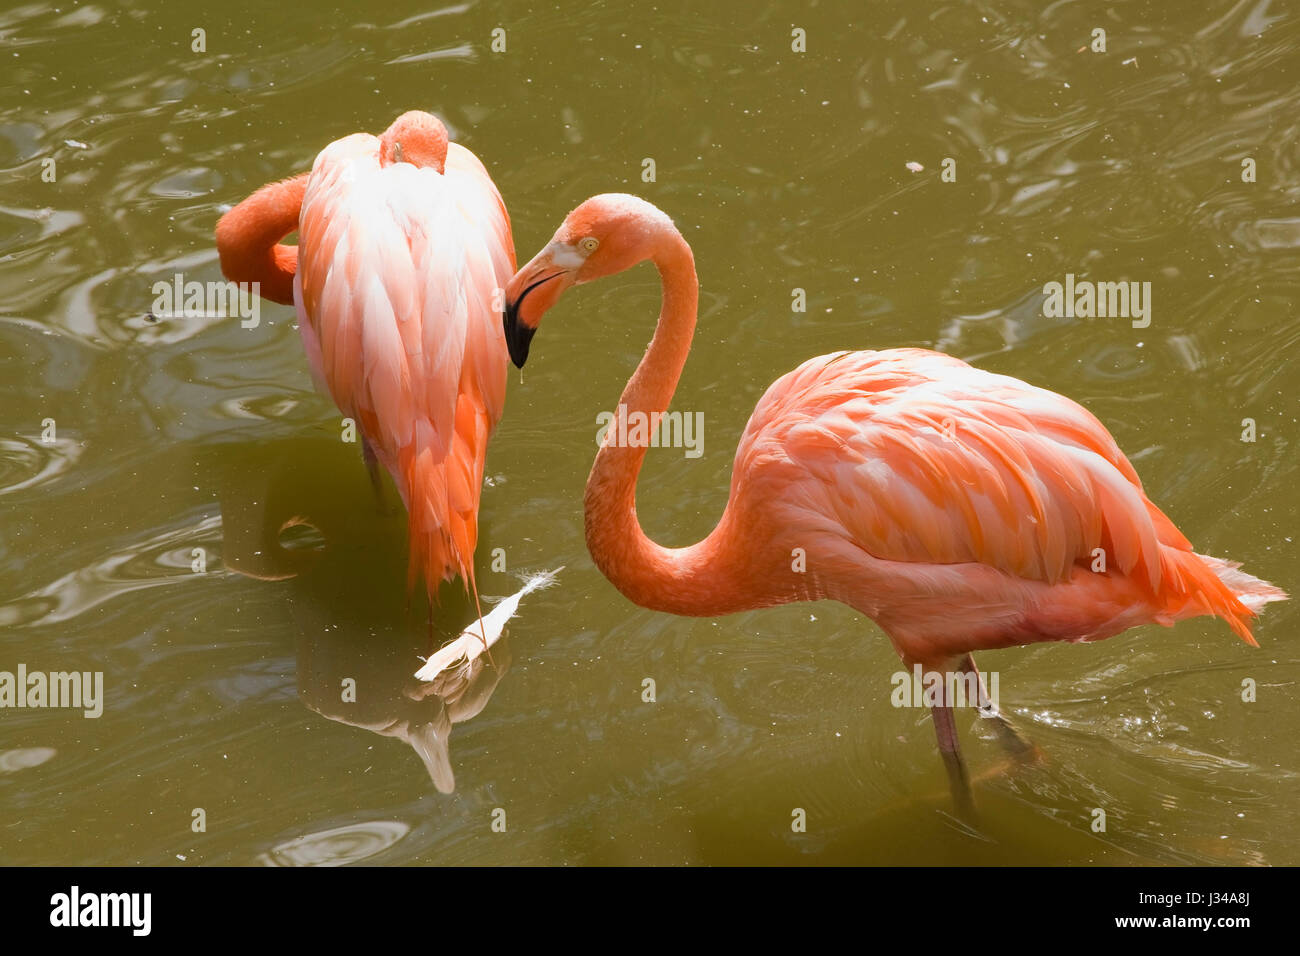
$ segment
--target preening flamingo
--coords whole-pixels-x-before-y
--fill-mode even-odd
[[[296,307],[303,345],[316,381],[328,390],[341,411],[357,423],[371,476],[377,458],[392,476],[409,514],[409,586],[421,572],[432,602],[440,582],[459,576],[474,589],[473,559],[486,447],[503,409],[507,355],[496,298],[516,266],[509,219],[501,197],[480,161],[467,149],[449,141],[444,125],[430,114],[412,110],[397,118],[381,136],[354,133],[328,145],[317,157],[310,172],[263,187],[223,216],[215,231],[223,271],[232,282],[259,282],[263,297]],[[294,229],[300,234],[297,247],[279,244]]]
[[[585,488],[586,543],[597,566],[624,595],[640,606],[682,615],[711,616],[798,601],[833,598],[877,621],[909,668],[977,675],[971,652],[1044,641],[1097,641],[1134,626],[1212,614],[1254,646],[1249,623],[1265,603],[1287,597],[1280,589],[1238,570],[1236,564],[1196,553],[1170,520],[1145,496],[1137,474],[1105,428],[1083,407],[1060,395],[926,349],[843,351],[810,359],[771,385],[759,402],[738,445],[727,506],[717,526],[702,542],[668,549],[646,538],[635,514],[636,483],[647,447],[621,447],[619,432],[608,428]],[[651,204],[627,194],[591,197],[569,215],[550,241],[507,285],[504,322],[511,359],[522,368],[539,321],[567,288],[652,260],[661,275],[663,304],[652,341],[619,399],[629,418],[666,412],[689,351],[696,320],[698,285],[692,251],[667,215]],[[958,808],[970,810],[969,782],[960,754],[951,697],[930,708]],[[1003,723],[1004,743],[1020,739]]]

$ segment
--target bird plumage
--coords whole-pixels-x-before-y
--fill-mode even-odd
[[[237,207],[217,227],[223,266],[229,278],[251,282],[260,268],[275,283],[292,266],[292,293],[305,352],[314,375],[392,476],[409,514],[411,580],[421,573],[432,598],[440,582],[460,575],[472,587],[478,511],[487,443],[503,411],[507,354],[495,298],[514,270],[514,253],[507,210],[482,164],[467,149],[448,141],[438,120],[419,112],[401,115],[383,135],[353,134],[330,144],[318,155],[309,174],[260,191],[244,202],[281,213],[299,198],[297,255],[260,248],[286,235],[284,216],[276,223]]]
[[[607,433],[588,480],[585,509],[588,544],[596,564],[625,595],[641,605],[680,614],[711,615],[802,600],[835,598],[879,622],[905,661],[943,667],[976,650],[1052,640],[1087,641],[1108,637],[1132,626],[1214,614],[1252,645],[1250,621],[1263,604],[1286,597],[1282,590],[1239,571],[1233,563],[1199,554],[1145,493],[1136,472],[1102,424],[1080,405],[1058,394],[923,348],[833,353],[810,359],[771,385],[756,407],[736,451],[727,507],[713,532],[693,545],[667,549],[646,538],[636,517],[635,488],[646,447],[627,447]],[[663,307],[651,344],[618,403],[652,420],[668,408],[688,353],[696,318],[698,284],[692,252],[669,218],[644,200],[620,193],[590,198],[571,214],[547,246],[507,285],[505,321],[516,364],[523,362],[541,316],[567,288],[652,260],[662,275]]]
[[[742,514],[754,508],[775,509],[790,541],[816,539],[818,548],[860,557],[853,580],[830,582],[832,593],[878,618],[909,657],[941,658],[975,649],[1049,639],[1090,641],[1145,620],[1166,624],[1195,614],[1215,614],[1253,645],[1248,623],[1258,608],[1242,598],[1276,592],[1225,562],[1200,555],[1145,493],[1135,471],[1102,424],[1082,406],[1057,394],[922,348],[834,353],[811,359],[773,384],[759,402],[738,445],[730,500]],[[899,587],[900,575],[912,578],[911,587]],[[825,537],[841,538],[837,549]]]

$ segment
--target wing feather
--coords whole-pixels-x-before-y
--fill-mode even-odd
[[[786,506],[819,511],[866,552],[885,560],[950,564],[977,561],[1023,578],[1056,583],[1068,578],[1076,564],[1092,562],[1095,548],[1104,548],[1109,563],[1156,591],[1163,571],[1160,545],[1190,547],[1165,516],[1146,499],[1135,471],[1101,424],[1077,403],[1014,379],[979,370],[949,356],[916,348],[875,352],[837,353],[811,360],[776,382],[760,401],[737,451],[736,482],[762,482],[766,474],[783,488],[793,487],[792,475],[817,479],[804,486],[820,489],[815,500],[805,497]]]

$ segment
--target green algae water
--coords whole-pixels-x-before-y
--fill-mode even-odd
[[[667,546],[698,541],[722,514],[738,435],[766,385],[808,357],[833,350],[925,345],[1083,402],[1114,433],[1154,499],[1198,547],[1295,592],[1299,466],[1295,373],[1300,352],[1300,24],[1281,4],[1090,3],[776,4],[396,4],[345,11],[257,4],[123,3],[12,6],[0,14],[5,83],[0,105],[0,671],[102,675],[100,707],[0,707],[0,864],[478,864],[483,863],[1300,864],[1296,602],[1271,606],[1250,649],[1211,619],[1136,629],[1095,646],[1041,645],[980,655],[999,681],[1001,705],[1044,752],[1037,765],[1012,765],[973,711],[958,719],[983,823],[977,836],[955,821],[927,710],[890,706],[898,660],[880,629],[840,604],[800,604],[717,619],[680,619],[631,606],[591,565],[582,534],[581,493],[600,429],[652,333],[660,289],[651,267],[568,294],[535,340],[525,375],[512,372],[506,410],[488,456],[476,573],[485,598],[514,593],[527,573],[564,565],[556,586],[528,595],[490,667],[443,700],[411,676],[432,646],[424,601],[406,599],[404,519],[392,488],[380,503],[328,397],[314,390],[289,308],[263,303],[254,329],[233,317],[153,315],[156,283],[221,279],[211,232],[222,211],[264,183],[306,170],[321,147],[352,131],[380,132],[405,109],[431,110],[485,163],[509,206],[520,262],[528,260],[576,203],[597,192],[634,191],[669,212],[693,247],[701,282],[699,327],[674,406],[702,426],[694,446],[651,450],[637,506],[646,533]],[[1065,283],[1125,283],[1130,309],[1066,308]],[[434,646],[472,620],[472,602],[450,585],[433,615]]]

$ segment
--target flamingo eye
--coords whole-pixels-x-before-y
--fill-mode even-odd
[[[595,251],[599,244],[599,240],[594,237],[586,237],[578,242],[578,248],[585,254],[589,254]]]

